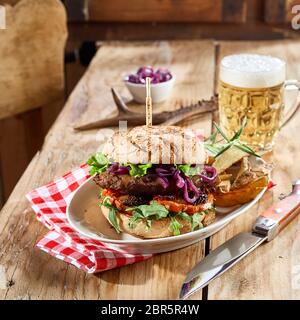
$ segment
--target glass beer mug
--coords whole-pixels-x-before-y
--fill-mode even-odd
[[[240,138],[245,143],[262,150],[270,150],[274,144],[274,139],[280,128],[284,120],[284,115],[286,112],[284,104],[284,93],[287,88],[292,88],[299,90],[299,82],[295,80],[290,80],[286,81],[286,65],[284,61],[275,57],[252,54],[238,54],[224,57],[221,62],[220,69],[219,96],[219,106],[220,126],[229,138],[240,128],[245,118],[247,118],[247,124]],[[292,106],[295,108],[296,104]]]

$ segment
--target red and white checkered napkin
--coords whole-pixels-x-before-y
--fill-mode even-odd
[[[51,182],[30,192],[26,196],[30,202],[38,220],[51,230],[42,239],[37,242],[36,246],[42,250],[52,255],[57,258],[72,264],[88,273],[95,273],[148,259],[152,255],[135,255],[114,249],[108,244],[82,236],[69,225],[66,215],[66,210],[67,204],[75,190],[85,181],[89,178],[88,169],[88,165],[83,165],[78,168]]]

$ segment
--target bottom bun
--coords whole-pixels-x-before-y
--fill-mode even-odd
[[[174,236],[173,232],[169,227],[171,220],[169,217],[158,220],[152,220],[151,228],[147,230],[146,222],[142,221],[138,222],[134,228],[129,228],[129,221],[131,217],[127,214],[120,212],[117,213],[117,218],[121,231],[137,237],[148,239],[169,237]],[[209,210],[207,214],[203,214],[203,218],[201,222],[204,227],[212,223],[215,219],[215,210]],[[179,218],[175,219],[183,226],[180,230],[180,234],[191,232],[191,224],[189,221]],[[101,210],[106,219],[110,222],[108,218],[109,213],[109,209],[102,206]]]

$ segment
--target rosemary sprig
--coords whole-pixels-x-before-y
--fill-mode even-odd
[[[215,123],[213,123],[216,129],[227,142],[230,142],[230,138],[229,140],[227,137],[220,127],[214,122]]]
[[[214,122],[214,126],[216,130],[205,142],[205,146],[207,150],[211,152],[214,156],[215,158],[219,156],[231,147],[234,146],[247,153],[254,156],[259,157],[261,157],[254,150],[247,145],[243,143],[239,140],[241,135],[247,124],[247,121],[245,117],[244,119],[241,126],[238,131],[234,134],[232,138],[228,138],[221,128]],[[217,144],[216,142],[216,138],[218,133],[222,136],[225,141],[225,143],[219,143],[220,141],[219,140]]]
[[[205,139],[205,142],[210,141],[214,144],[216,142],[216,138],[218,133],[216,130],[211,136]]]
[[[248,119],[244,118],[241,126],[239,129],[230,140],[231,141],[233,141],[239,139],[241,135],[247,124],[247,120]]]
[[[231,142],[223,145],[225,146],[218,152],[219,153],[215,155],[215,158],[219,156],[231,147],[233,147],[231,146],[235,143]]]
[[[207,150],[211,152],[213,155],[214,153],[214,155],[219,153],[223,148],[221,147],[219,147],[215,145],[209,144],[205,144]]]
[[[252,149],[248,146],[244,144],[240,143],[236,144],[235,145],[235,146],[244,151],[252,155],[258,157],[262,157],[259,155]]]

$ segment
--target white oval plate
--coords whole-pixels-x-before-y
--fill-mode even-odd
[[[221,208],[217,207],[217,213],[216,220],[211,224],[205,228],[181,235],[171,237],[155,239],[141,239],[125,233],[117,234],[113,228],[102,214],[98,204],[99,200],[98,196],[100,191],[99,187],[95,184],[92,178],[90,178],[78,188],[71,198],[67,208],[67,217],[69,222],[74,229],[84,236],[104,242],[111,245],[111,247],[119,250],[123,250],[130,253],[138,253],[142,254],[157,253],[175,250],[190,245],[206,238],[217,232],[231,221],[231,220],[244,213],[250,208],[255,205],[265,192],[266,188],[260,192],[254,200],[242,206],[229,208]]]

